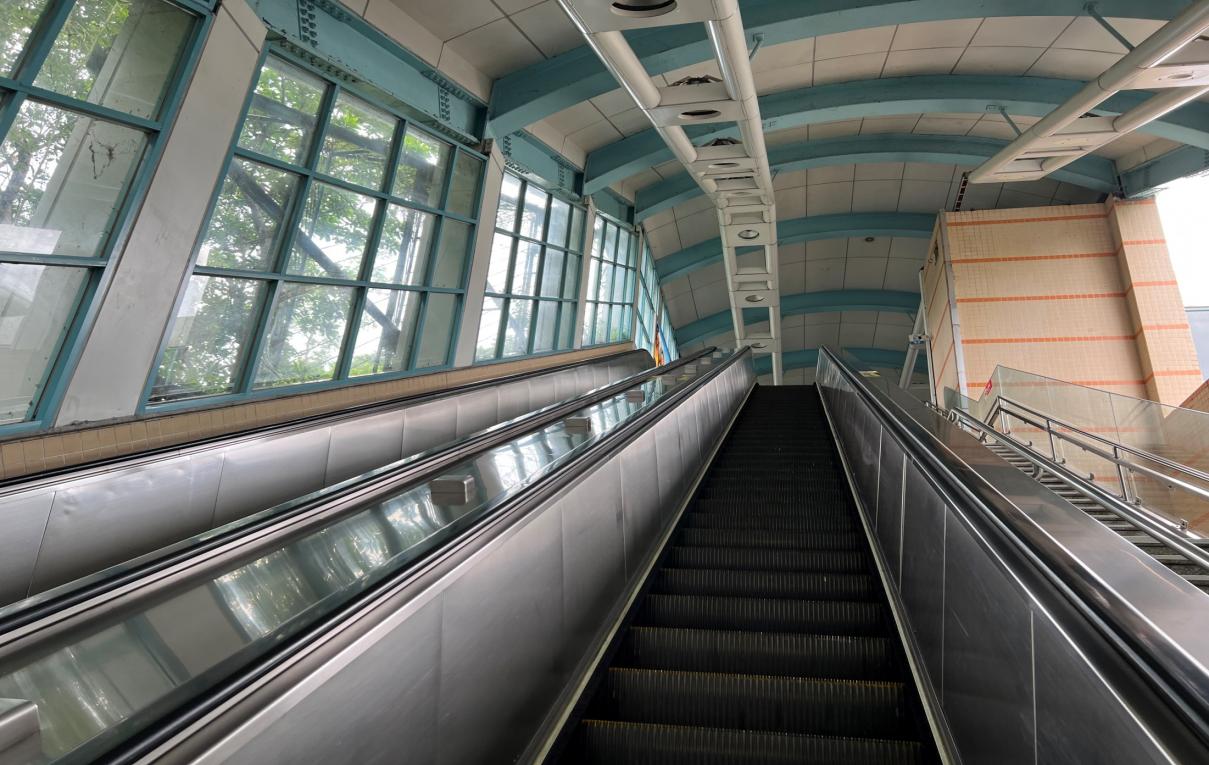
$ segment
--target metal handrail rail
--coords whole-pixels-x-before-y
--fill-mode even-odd
[[[950,414],[950,419],[980,431],[979,440],[983,442],[988,435],[1017,455],[1029,461],[1036,470],[1034,477],[1039,479],[1042,473],[1049,473],[1087,498],[1095,502],[1145,533],[1188,558],[1194,563],[1209,571],[1209,553],[1191,542],[1172,528],[1145,512],[1113,495],[1097,485],[1084,480],[1077,474],[1033,451],[1010,436],[1000,432],[966,412],[955,411]]]
[[[1012,417],[1043,430],[1048,435],[1053,459],[1058,460],[1054,438],[1060,439],[1116,465],[1122,488],[1122,497],[1128,502],[1137,502],[1137,497],[1131,497],[1124,471],[1138,472],[1209,501],[1209,489],[1204,488],[1121,457],[1120,453],[1124,451],[1158,463],[1177,471],[1209,482],[1209,475],[1159,456],[1088,433],[1059,419],[1020,404],[1000,395],[988,416],[988,420],[993,419],[995,413]],[[1078,434],[1112,447],[1111,453],[1082,442],[1070,434],[1053,429],[1052,424],[1057,424]],[[1017,412],[1010,411],[1002,406],[1003,402],[1021,409],[1041,419],[1041,422]]]
[[[996,410],[1004,411],[1001,404],[1005,402],[1010,405],[1047,420],[1082,436],[1126,452],[1163,466],[1186,474],[1209,483],[1209,473],[1140,448],[1127,445],[1086,431],[1066,421],[1043,412],[1003,395],[998,395],[988,420],[992,417]],[[1013,416],[1017,416],[1009,412]]]

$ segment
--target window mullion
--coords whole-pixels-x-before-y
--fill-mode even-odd
[[[252,390],[255,372],[259,362],[260,352],[264,342],[269,317],[272,313],[281,282],[279,278],[264,282],[264,294],[259,315],[256,318],[256,325],[252,337],[252,341],[238,372],[238,378],[232,388],[233,392],[246,394]]]
[[[14,72],[14,78],[20,85],[30,85],[48,56],[74,5],[76,0],[52,0],[49,9],[44,12],[32,31],[26,46],[26,50]]]
[[[25,99],[24,93],[19,92],[13,92],[9,99],[0,106],[0,144],[3,143],[16,118],[21,106]]]

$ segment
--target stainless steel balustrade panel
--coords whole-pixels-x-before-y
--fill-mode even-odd
[[[527,380],[522,384],[499,386],[496,390],[498,397],[498,422],[507,421],[540,407],[534,407],[530,406],[531,396],[531,384]]]
[[[878,487],[876,509],[875,530],[886,558],[888,572],[895,585],[899,584],[901,553],[901,541],[903,518],[903,498],[904,476],[903,452],[893,441],[883,436],[881,448],[881,459],[878,472]]]
[[[0,516],[4,522],[3,532],[0,536],[0,603],[8,603],[27,597],[30,577],[49,518],[54,495],[48,492],[37,494],[26,494],[7,500],[0,500]]]
[[[492,387],[484,390],[476,391],[474,396],[469,394],[457,397],[457,421],[455,437],[463,437],[476,432],[501,421],[499,409],[499,394],[496,388]]]
[[[247,443],[226,451],[223,462],[222,475],[214,510],[213,525],[220,525],[322,488],[326,471],[331,427],[302,433],[275,436]]]
[[[912,460],[906,463],[900,560],[894,551],[893,523],[882,524],[884,505],[868,501],[869,492],[858,482],[868,480],[870,455],[878,452],[901,465],[900,447],[836,370],[821,366],[819,385],[862,502],[860,510],[874,531],[874,540],[892,581],[897,581],[907,632],[923,667],[923,680],[932,686],[963,763],[1046,762],[1102,762],[1141,763],[1174,761],[1141,725],[1125,699],[1119,697],[1023,583],[980,539],[967,518],[947,503]],[[1168,598],[1183,614],[1171,624],[1196,624],[1196,589],[1149,558],[1128,553],[1132,545],[1054,496],[1048,496],[1029,478],[1002,461],[943,418],[910,408],[919,404],[902,401],[904,411],[989,480],[1055,542],[1102,573],[1105,583],[1149,606]],[[884,483],[893,472],[883,462],[877,476]],[[1172,613],[1161,604],[1156,613]],[[901,579],[893,572],[901,565]]]
[[[516,761],[541,726],[555,701],[579,680],[574,671],[592,647],[601,645],[611,615],[619,613],[623,595],[639,581],[641,561],[650,559],[683,497],[671,488],[687,489],[701,462],[672,456],[679,447],[679,419],[668,416],[479,550],[471,558],[420,592],[400,595],[398,609],[338,651],[289,677],[285,693],[267,693],[263,706],[221,741],[212,742],[201,762],[247,763],[308,761],[319,762],[498,763]],[[713,380],[723,403],[710,417],[730,419],[755,379],[749,357]],[[720,434],[723,422],[707,424]]]
[[[331,485],[379,467],[402,457],[404,412],[395,411],[332,425],[324,484]]]
[[[167,469],[158,471],[153,480],[142,474],[128,474],[107,480],[79,481],[55,493],[47,526],[42,537],[37,561],[29,578],[31,592],[38,592],[71,581],[83,571],[96,571],[125,560],[124,551],[128,549],[150,550],[206,530],[212,522],[224,459],[216,455],[199,455],[175,462]],[[124,519],[121,524],[114,523],[115,516]]]

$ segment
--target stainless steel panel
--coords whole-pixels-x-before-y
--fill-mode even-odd
[[[310,431],[256,441],[228,450],[225,457],[213,520],[215,527],[322,488],[326,466],[330,427],[317,431]]]
[[[456,427],[457,405],[449,400],[438,400],[408,408],[404,413],[403,443],[402,454],[406,457],[425,451],[453,439]]]
[[[626,577],[623,531],[623,486],[621,478],[621,459],[619,454],[578,483],[559,503],[562,526],[563,631],[562,650],[567,663],[564,670],[570,672],[587,651],[602,625],[602,618],[612,610],[623,593]]]
[[[331,661],[329,665],[312,675],[315,685],[297,689],[280,706],[289,706],[259,727],[239,731],[201,761],[252,765],[312,763],[436,763],[439,687],[441,600],[433,600],[380,634]],[[473,736],[473,731],[463,731],[460,737]]]
[[[1028,762],[1034,759],[1035,724],[1032,673],[1030,607],[1015,585],[988,560],[987,554],[957,518],[948,518],[945,546],[945,598],[943,706],[965,763]]]
[[[223,462],[221,456],[201,455],[157,464],[155,470],[127,473],[111,478],[104,476],[76,481],[60,488],[55,496],[30,587],[32,592],[39,592],[205,530],[211,525]],[[314,458],[323,459],[323,452],[318,452]]]
[[[883,435],[879,471],[875,529],[892,580],[897,585],[899,581],[901,553],[903,513],[904,464],[902,451],[892,439]]]
[[[945,542],[947,511],[944,504],[915,468],[908,466],[906,482],[900,588],[900,595],[910,619],[910,625],[934,689],[941,689],[943,661]]]
[[[456,397],[457,410],[456,437],[463,437],[481,430],[499,421],[498,395],[494,387],[488,387],[465,394]]]
[[[400,459],[403,439],[403,412],[395,411],[332,425],[324,485],[331,485]]]
[[[666,507],[680,500],[683,483],[683,464],[680,441],[680,436],[675,418],[669,415],[661,421],[656,429],[656,455],[658,466],[660,505]]]
[[[498,399],[498,417],[497,422],[503,422],[519,416],[532,410],[530,403],[531,396],[530,392],[531,380],[520,380],[496,388]]]
[[[34,567],[49,517],[54,496],[53,492],[45,491],[35,494],[19,495],[13,499],[0,500],[0,528],[4,529],[0,536],[0,606],[28,596]]]
[[[660,503],[660,488],[655,433],[647,432],[621,453],[621,484],[623,488],[623,538],[627,576],[635,576],[650,550],[652,542],[670,510],[664,510]]]
[[[563,633],[562,540],[561,515],[543,511],[478,562],[444,592],[437,725],[438,763],[513,762],[524,748],[536,724],[561,688],[560,668],[566,663],[559,649]]]
[[[856,474],[857,489],[863,503],[870,513],[874,513],[877,503],[882,434],[880,426],[865,409],[856,409],[846,424],[851,437],[849,448],[855,448],[856,452],[852,467]]]
[[[1176,761],[1159,749],[1149,737],[1139,736],[1136,721],[1121,699],[1108,688],[1066,637],[1042,611],[1034,610],[1033,650],[1036,703],[1036,762],[1041,763],[1170,763]]]

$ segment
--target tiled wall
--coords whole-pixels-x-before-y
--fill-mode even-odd
[[[0,442],[0,479],[97,460],[280,423],[301,417],[326,413],[353,406],[438,391],[461,385],[598,357],[630,349],[631,343],[620,343],[577,351],[522,359],[510,362],[459,368],[437,373],[364,384],[167,415],[155,416],[82,428],[64,428],[37,436]]]
[[[923,276],[925,313],[927,322],[926,331],[929,338],[929,371],[938,402],[944,403],[945,389],[963,392],[959,379],[960,363],[956,345],[948,274],[944,257],[940,250],[941,243],[934,234],[925,266]]]
[[[944,350],[945,332],[960,327],[955,358],[961,358],[963,393],[978,398],[997,364],[1076,383],[1179,405],[1200,381],[1195,353],[1154,202],[1110,200],[1102,204],[942,213],[938,238],[940,254],[949,267],[950,327],[929,328],[936,351]],[[935,288],[926,284],[927,297],[941,309],[939,294],[947,283],[938,277]],[[933,323],[933,308],[929,307],[929,324]]]

